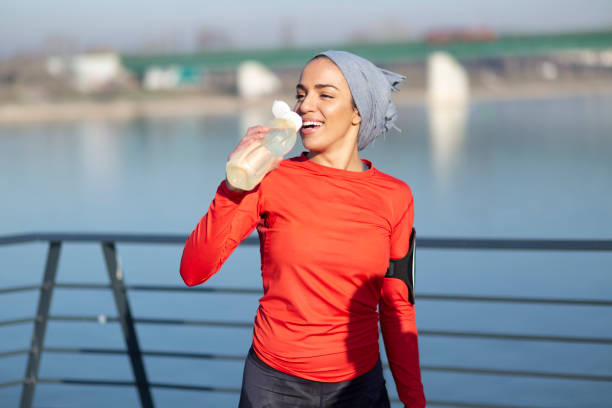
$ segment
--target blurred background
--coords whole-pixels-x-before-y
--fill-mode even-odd
[[[470,407],[612,407],[612,252],[592,248],[612,246],[612,2],[608,0],[378,1],[243,2],[147,1],[6,1],[0,3],[0,278],[0,407],[19,407],[32,338],[41,281],[47,260],[47,242],[19,243],[18,234],[44,232],[161,234],[179,238],[176,245],[117,244],[138,336],[156,407],[235,407],[254,316],[261,285],[258,246],[241,246],[206,286],[255,289],[255,293],[233,294],[169,290],[182,285],[178,272],[181,250],[180,237],[186,237],[206,211],[224,174],[225,160],[248,126],[270,121],[272,100],[279,98],[292,104],[300,71],[310,57],[329,48],[349,50],[408,77],[394,99],[399,109],[398,128],[361,152],[379,169],[409,183],[415,198],[415,225],[419,238],[577,240],[588,250],[537,250],[417,249],[417,318],[425,391],[431,406]],[[140,405],[128,356],[107,351],[126,349],[112,293],[107,290],[109,279],[99,242],[63,243],[40,366],[33,407],[131,407]],[[241,323],[234,327],[205,326],[201,320]],[[152,285],[168,290],[137,291],[137,286]],[[393,380],[386,369],[389,392],[396,398]],[[153,319],[182,320],[164,327]],[[290,157],[303,151],[299,140]],[[180,358],[164,352],[191,353]],[[217,353],[235,358],[205,357]]]

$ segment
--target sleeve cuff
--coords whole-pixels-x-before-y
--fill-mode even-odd
[[[217,194],[229,199],[234,202],[239,203],[246,195],[250,193],[255,190],[247,191],[242,191],[240,192],[231,190],[227,187],[226,180],[223,180],[220,184],[217,190]]]

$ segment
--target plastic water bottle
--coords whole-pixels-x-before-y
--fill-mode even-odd
[[[263,139],[254,142],[235,153],[226,165],[226,173],[227,179],[232,186],[247,191],[252,190],[270,170],[277,158],[282,157],[292,149],[297,139],[297,132],[302,126],[301,117],[290,109],[284,101],[275,101],[272,110],[275,118],[269,125],[270,130]]]

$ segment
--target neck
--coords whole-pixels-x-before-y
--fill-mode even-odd
[[[363,171],[364,167],[359,157],[357,146],[355,144],[354,148],[348,151],[339,151],[309,152],[307,156],[311,161],[317,164],[343,170],[354,171]]]

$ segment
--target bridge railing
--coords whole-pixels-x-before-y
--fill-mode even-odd
[[[142,408],[152,408],[154,404],[151,388],[228,393],[240,393],[240,388],[154,382],[150,382],[142,356],[170,357],[192,359],[242,361],[245,355],[142,350],[135,328],[136,324],[229,327],[252,328],[252,322],[232,322],[220,320],[141,318],[132,315],[128,293],[133,292],[174,292],[234,294],[261,294],[260,289],[212,287],[187,288],[181,285],[129,285],[125,283],[117,252],[117,244],[170,245],[184,245],[186,235],[55,233],[35,233],[0,237],[0,246],[39,242],[48,243],[48,251],[41,284],[0,288],[0,295],[19,292],[39,291],[36,316],[0,321],[0,327],[28,323],[32,323],[33,327],[30,346],[11,350],[0,350],[0,359],[18,355],[28,355],[24,378],[16,381],[0,382],[0,388],[22,386],[20,408],[32,408],[36,384],[58,384],[136,387]],[[48,321],[79,322],[97,322],[101,317],[76,314],[72,315],[53,315],[49,314],[53,290],[57,289],[112,290],[117,315],[103,319],[121,324],[125,349],[109,348],[44,347],[45,334]],[[59,378],[39,378],[40,359],[43,353],[93,354],[98,355],[128,355],[133,375],[133,381],[121,381],[105,379]],[[540,251],[612,251],[612,240],[454,239],[432,238],[418,238],[417,249],[525,250]],[[67,283],[56,283],[56,276],[62,245],[71,242],[96,243],[101,246],[109,279],[109,284]],[[438,330],[420,329],[419,336],[485,339],[555,343],[567,343],[612,346],[612,338],[521,334],[478,331]],[[418,293],[419,300],[491,303],[612,307],[612,301],[591,299],[454,295]],[[499,376],[544,378],[612,383],[612,376],[580,374],[551,371],[518,370],[439,365],[421,365],[423,371]],[[461,401],[429,400],[428,406],[483,407],[503,408],[505,405],[483,404]],[[241,245],[258,245],[257,238],[249,237]]]

